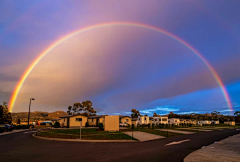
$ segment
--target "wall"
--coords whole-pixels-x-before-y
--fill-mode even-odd
[[[60,127],[67,127],[67,118],[61,118],[59,121],[60,125]],[[63,120],[65,119],[65,121]]]
[[[119,131],[119,116],[105,116],[104,125],[104,130],[107,131]]]
[[[149,117],[147,116],[138,117],[140,118],[139,124],[141,125],[144,124],[148,124],[149,122]],[[146,121],[145,119],[146,117]]]
[[[132,125],[133,123],[136,128],[137,125],[137,121],[131,121]]]
[[[96,123],[97,119],[96,121],[96,118],[92,119],[88,119],[88,122],[90,126],[97,126]]]
[[[159,122],[162,124],[168,124],[168,117],[160,117],[161,121]],[[165,121],[162,120],[165,119]]]
[[[129,123],[127,124],[131,125],[131,118],[129,117],[124,117],[122,118],[121,118],[120,122],[125,123]],[[129,121],[126,121],[127,120]]]
[[[84,128],[87,121],[87,117],[86,116],[78,115],[76,116],[75,116],[70,117],[69,121],[70,119],[69,127],[78,127],[76,126],[80,127],[80,122],[76,121],[76,118],[82,118],[82,125]],[[66,118],[66,122],[67,124],[67,120]]]

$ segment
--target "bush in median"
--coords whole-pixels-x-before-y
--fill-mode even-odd
[[[53,126],[55,128],[60,128],[60,123],[57,121],[56,121]]]
[[[103,130],[103,123],[98,123],[98,126],[100,130]]]

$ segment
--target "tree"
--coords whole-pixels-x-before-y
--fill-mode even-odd
[[[68,109],[67,114],[70,115],[71,115],[72,111],[71,113],[72,109],[72,106],[69,106]]]
[[[76,103],[73,104],[73,107],[71,106],[68,107],[68,111],[66,112],[70,115],[77,114],[82,114],[88,116],[92,116],[96,115],[97,111],[93,109],[95,108],[92,107],[92,102],[88,100],[87,101],[83,101],[81,104],[80,102]]]
[[[17,120],[17,124],[20,124],[21,122],[19,118]]]
[[[179,118],[181,116],[176,114],[175,114],[172,112],[171,111],[168,115],[168,118]]]
[[[0,125],[1,123],[4,124],[11,124],[12,122],[12,117],[10,112],[9,111],[8,107],[7,106],[7,102],[3,102],[3,105],[0,105]]]
[[[131,117],[134,118],[138,118],[140,116],[140,112],[138,110],[134,109],[132,109],[131,112],[132,112]]]
[[[154,111],[153,117],[157,117],[158,116]]]
[[[236,123],[240,123],[240,111],[237,111],[233,114],[236,115],[235,120]]]

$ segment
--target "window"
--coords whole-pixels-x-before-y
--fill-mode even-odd
[[[93,118],[92,121],[93,123]]]
[[[126,122],[128,122],[128,119],[126,119]]]
[[[162,118],[162,121],[167,121],[167,118]]]
[[[146,116],[145,119],[146,121]]]
[[[64,117],[64,121],[65,123],[65,119]]]

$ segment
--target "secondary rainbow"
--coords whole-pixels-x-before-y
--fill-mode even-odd
[[[233,113],[233,110],[230,98],[228,93],[221,79],[214,68],[211,65],[202,54],[189,44],[187,42],[173,34],[167,31],[157,27],[145,24],[140,23],[128,22],[111,22],[107,23],[103,23],[85,27],[78,30],[72,32],[64,36],[57,40],[53,43],[38,56],[29,66],[25,71],[18,82],[14,90],[10,99],[10,103],[9,107],[10,111],[12,111],[16,100],[20,90],[24,82],[33,69],[43,57],[60,44],[64,42],[64,41],[77,35],[81,33],[89,31],[94,29],[112,26],[127,26],[134,27],[143,28],[155,31],[163,34],[168,36],[177,41],[185,46],[191,51],[198,57],[199,57],[209,70],[219,86],[220,87],[231,113]]]

